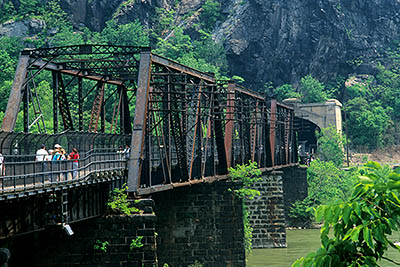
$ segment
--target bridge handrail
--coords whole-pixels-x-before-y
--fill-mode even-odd
[[[90,153],[85,153],[84,157],[77,160],[78,164],[74,167],[74,160],[44,161],[5,162],[4,163],[5,169],[7,173],[3,172],[4,176],[0,176],[0,194],[16,192],[22,192],[33,189],[52,187],[62,184],[69,183],[76,183],[81,181],[90,179],[94,174],[99,173],[123,171],[127,169],[125,155],[115,148],[102,148],[90,150]],[[25,155],[17,155],[20,156],[27,156]]]

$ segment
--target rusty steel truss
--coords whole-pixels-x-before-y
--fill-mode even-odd
[[[129,164],[128,185],[130,191],[140,194],[146,194],[175,187],[204,181],[211,178],[226,177],[228,168],[255,160],[260,168],[281,167],[297,163],[297,152],[296,135],[293,129],[294,110],[274,100],[268,100],[262,95],[227,81],[217,81],[212,74],[204,73],[153,54],[149,50],[141,53],[132,140],[132,151]]]
[[[255,160],[261,168],[275,168],[297,163],[297,153],[296,134],[293,127],[294,115],[293,109],[254,91],[249,90],[229,81],[217,81],[213,74],[202,72],[152,53],[150,49],[130,46],[95,45],[79,45],[73,46],[39,49],[27,49],[21,53],[2,126],[3,131],[9,132],[14,131],[20,109],[23,111],[23,131],[49,132],[47,118],[52,118],[53,123],[50,127],[53,133],[68,130],[91,132],[105,132],[119,134],[131,134],[130,155],[128,162],[128,185],[130,193],[145,194],[181,185],[190,184],[218,177],[226,177],[229,167]],[[51,88],[52,96],[52,103],[41,103],[40,80],[47,80]],[[52,114],[45,114],[43,105],[52,105]],[[46,75],[50,71],[51,75]]]
[[[131,126],[129,106],[136,90],[136,84],[140,54],[145,48],[126,46],[98,45],[79,45],[72,46],[37,49],[26,49],[21,53],[10,94],[1,130],[8,131],[13,131],[15,127],[22,102],[23,106],[23,132],[37,131],[43,133],[49,132],[46,121],[53,120],[52,133],[58,133],[62,124],[64,130],[73,130],[97,132],[106,132],[106,119],[111,124],[110,131],[120,133],[131,133]],[[39,91],[39,81],[46,80],[51,85],[52,93],[52,103],[44,103]],[[52,105],[52,114],[44,114],[43,105]],[[90,122],[85,122],[85,111],[90,111]],[[50,70],[51,76],[47,75]]]

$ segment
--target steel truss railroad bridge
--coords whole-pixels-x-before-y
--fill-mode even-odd
[[[0,179],[0,207],[11,212],[1,220],[0,237],[5,237],[32,230],[40,229],[51,221],[72,222],[101,214],[102,208],[97,204],[88,204],[86,200],[107,198],[101,194],[84,192],[84,188],[106,184],[111,188],[119,186],[127,180],[129,193],[137,196],[197,183],[227,178],[228,168],[251,160],[257,162],[259,167],[275,169],[297,164],[297,148],[293,109],[263,95],[240,86],[231,81],[217,81],[213,74],[202,72],[152,53],[149,48],[128,46],[102,45],[77,45],[61,47],[23,50],[18,63],[0,134],[0,148],[4,158],[4,170]],[[43,142],[49,149],[58,143],[69,151],[75,146],[81,154],[77,175],[73,175],[72,162],[34,162],[35,152]],[[12,213],[7,207],[17,207],[17,202],[27,200],[36,196],[39,207]],[[127,161],[120,149],[126,145],[130,145],[131,150]],[[41,214],[41,222],[35,221],[35,215]],[[57,208],[51,208],[52,203],[61,203]],[[20,217],[31,218],[22,222]]]

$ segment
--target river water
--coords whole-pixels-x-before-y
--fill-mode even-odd
[[[287,240],[288,248],[262,249],[255,249],[249,257],[247,264],[247,267],[289,267],[296,259],[315,251],[320,247],[320,238],[319,240],[320,233],[319,229],[308,229],[304,230],[287,230]],[[387,257],[400,263],[400,253],[391,248],[388,252]],[[387,261],[381,261],[378,266],[385,267],[392,267],[396,265]],[[400,233],[392,236],[392,239],[398,241],[400,237]]]

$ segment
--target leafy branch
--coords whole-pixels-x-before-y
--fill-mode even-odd
[[[113,210],[119,212],[121,212],[127,215],[130,215],[134,213],[142,213],[143,211],[137,208],[132,206],[132,202],[128,201],[127,189],[128,189],[127,185],[125,183],[120,189],[118,188],[114,189],[111,193],[110,201],[106,205],[111,208]]]
[[[315,253],[311,253],[293,263],[292,267],[309,266],[321,267],[328,266],[336,266],[340,267],[348,266],[352,267],[359,266],[379,266],[378,262],[383,259],[387,260],[397,265],[400,264],[386,257],[385,254],[390,246],[400,251],[400,247],[393,243],[388,237],[394,232],[398,230],[400,215],[400,200],[399,196],[400,184],[400,167],[392,171],[386,166],[383,167],[377,163],[372,161],[367,163],[361,171],[362,175],[359,176],[358,183],[354,186],[352,196],[349,201],[319,206],[315,212],[316,220],[323,220],[324,224],[321,230],[321,248]],[[333,228],[333,238],[328,234]]]

